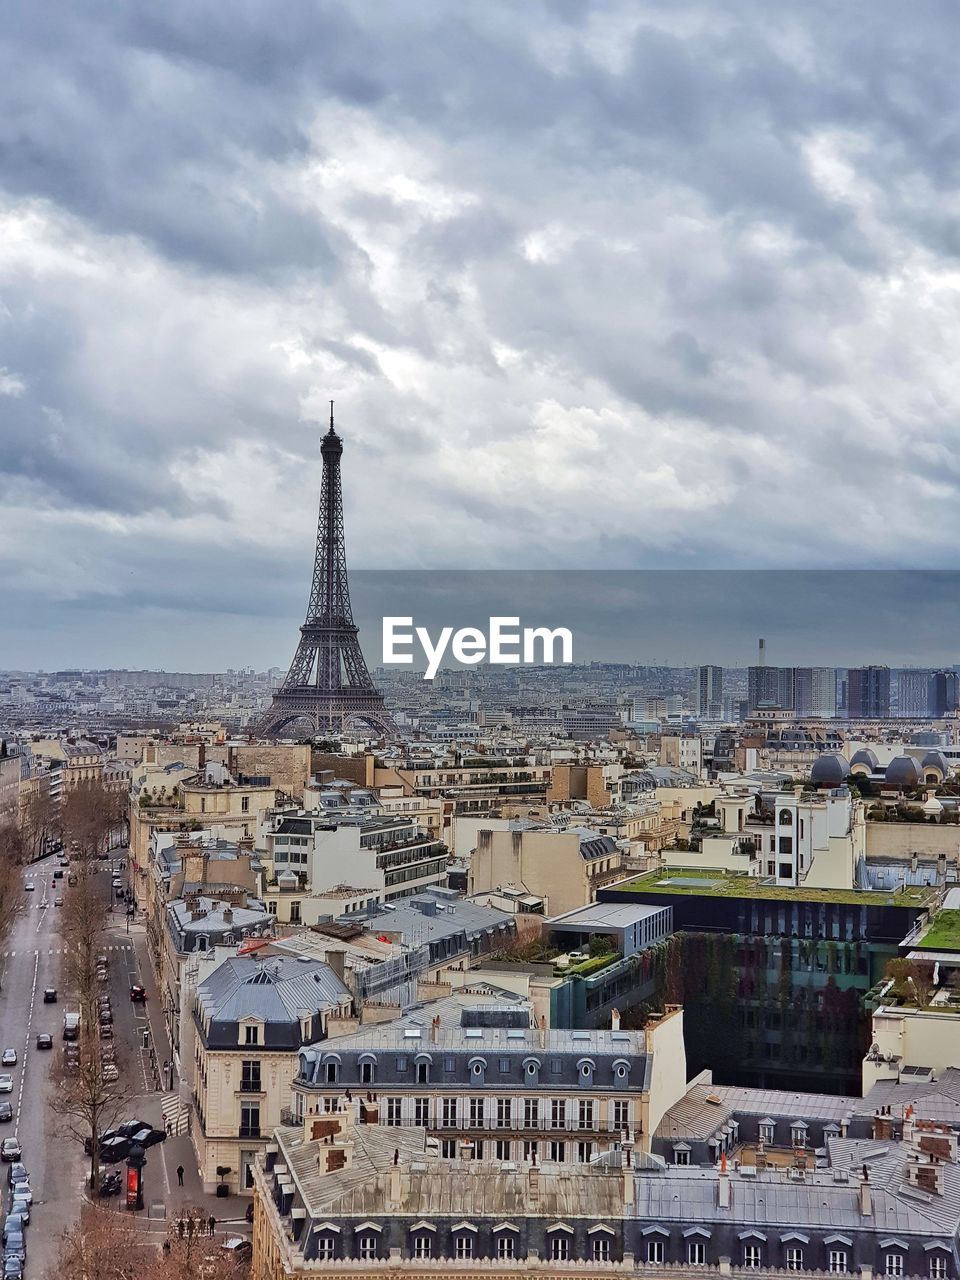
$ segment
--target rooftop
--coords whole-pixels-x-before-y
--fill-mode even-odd
[[[916,941],[921,948],[928,951],[960,951],[960,909],[941,910],[930,926]]]
[[[934,890],[921,886],[911,886],[891,891],[780,886],[755,877],[744,875],[727,875],[722,870],[710,868],[696,869],[667,867],[617,884],[616,889],[625,891],[670,894],[687,894],[713,897],[744,898],[831,903],[881,907],[890,906],[921,907],[932,904],[936,895]]]

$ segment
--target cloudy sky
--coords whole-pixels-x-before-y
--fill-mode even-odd
[[[161,4],[14,0],[0,39],[0,667],[121,664],[195,669],[287,663],[308,592],[319,473],[318,430],[333,396],[343,437],[349,558],[356,568],[947,567],[956,562],[960,361],[960,253],[955,2],[771,5],[763,0],[366,0],[362,3],[168,0]]]

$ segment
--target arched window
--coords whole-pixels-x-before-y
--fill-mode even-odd
[[[578,1074],[578,1083],[582,1085],[588,1086],[593,1083],[595,1064],[593,1060],[587,1058],[579,1059],[577,1064]]]
[[[359,1058],[360,1080],[362,1084],[369,1085],[375,1083],[376,1064],[377,1062],[375,1055],[371,1054],[364,1054]]]
[[[793,821],[793,815],[791,810],[785,808],[780,810],[779,817],[779,821],[780,825],[792,825]]]

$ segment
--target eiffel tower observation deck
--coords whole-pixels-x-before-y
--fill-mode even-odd
[[[333,405],[331,401],[330,426],[322,442],[323,475],[313,578],[308,606],[298,648],[283,683],[273,696],[272,704],[251,728],[257,736],[336,733],[359,724],[392,739],[398,731],[379,691],[375,688],[361,651],[350,602],[345,553],[340,468],[343,443],[334,430]]]

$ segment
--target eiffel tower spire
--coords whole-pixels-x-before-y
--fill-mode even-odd
[[[350,723],[361,722],[391,738],[397,735],[396,727],[369,675],[359,644],[350,601],[345,553],[340,468],[343,445],[334,428],[334,401],[330,402],[330,426],[322,441],[323,474],[312,586],[299,644],[287,674],[272,703],[252,729],[260,736],[275,736],[297,721],[307,725],[312,733],[339,732]]]

